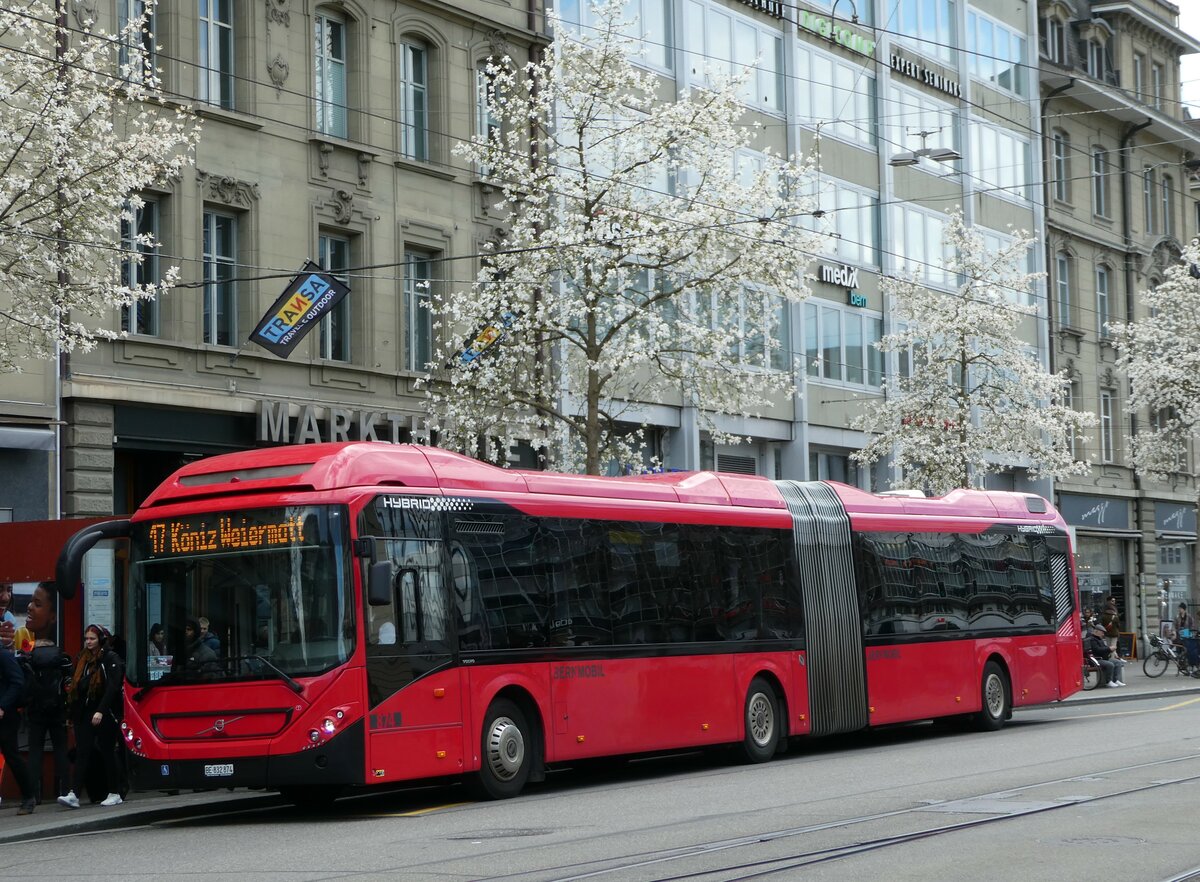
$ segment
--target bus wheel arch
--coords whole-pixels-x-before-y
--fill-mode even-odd
[[[788,731],[787,723],[788,715],[783,689],[777,678],[770,672],[758,671],[747,686],[743,717],[744,733],[741,750],[746,761],[752,763],[766,762],[776,754],[786,742]]]
[[[484,798],[502,799],[517,796],[527,783],[544,779],[544,730],[541,714],[536,702],[528,692],[519,687],[509,686],[501,690],[493,697],[484,714],[480,731],[480,767],[476,775],[475,788]]]
[[[1002,658],[993,654],[985,661],[980,680],[980,710],[973,720],[977,729],[985,731],[994,731],[1001,728],[1012,715],[1013,701],[1013,686],[1009,668]]]

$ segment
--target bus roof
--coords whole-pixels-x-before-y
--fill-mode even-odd
[[[643,501],[785,509],[786,504],[774,482],[763,477],[711,472],[671,472],[622,477],[601,477],[501,468],[443,449],[419,445],[376,442],[342,442],[255,449],[201,459],[183,466],[152,492],[141,507],[145,509],[220,496],[281,492],[308,492],[361,487],[404,488],[461,492],[527,493]],[[1054,520],[1054,510],[1040,497],[1030,494],[995,491],[956,490],[942,498],[930,499],[868,493],[846,485],[829,482],[850,514],[952,516]]]

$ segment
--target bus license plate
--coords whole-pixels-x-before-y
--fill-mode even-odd
[[[204,767],[204,777],[227,777],[232,776],[234,772],[234,768],[233,764],[206,764]]]

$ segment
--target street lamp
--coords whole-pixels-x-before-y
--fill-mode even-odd
[[[925,146],[926,139],[931,135],[939,133],[941,129],[936,130],[911,132],[922,139],[922,146],[914,151],[904,150],[893,155],[889,160],[889,166],[900,167],[916,165],[923,156],[937,162],[953,162],[963,158],[959,152],[949,147],[931,147]]]

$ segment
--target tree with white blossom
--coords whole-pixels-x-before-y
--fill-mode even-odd
[[[1108,329],[1118,352],[1116,367],[1128,375],[1131,389],[1124,409],[1132,416],[1144,411],[1151,416],[1131,438],[1131,459],[1136,470],[1158,479],[1165,479],[1173,474],[1193,472],[1188,463],[1200,438],[1200,239],[1194,239],[1185,249],[1179,261],[1168,267],[1160,284],[1138,293],[1143,316],[1130,323],[1110,323]],[[1197,508],[1200,513],[1200,480],[1195,481]],[[1200,567],[1200,554],[1193,561]]]
[[[621,0],[607,0],[592,6],[594,27],[576,30],[556,23],[557,38],[544,59],[518,69],[505,57],[488,64],[490,129],[458,150],[495,190],[505,234],[486,249],[483,268],[473,286],[431,298],[437,325],[444,339],[428,375],[430,412],[445,441],[475,450],[479,439],[489,439],[489,458],[521,438],[545,449],[549,466],[597,474],[610,464],[641,468],[644,439],[637,402],[667,402],[696,406],[700,423],[721,439],[713,414],[753,415],[793,390],[784,311],[807,296],[806,271],[821,239],[797,222],[815,207],[805,190],[809,167],[797,160],[747,152],[755,132],[740,101],[753,70],[668,101],[659,96],[668,83],[635,63],[638,47],[621,16]],[[493,344],[470,346],[480,328]]]
[[[1075,443],[1084,443],[1083,432],[1097,421],[1093,414],[1077,411],[1069,405],[1069,379],[1046,370],[1019,334],[1020,327],[1037,309],[1023,302],[1040,275],[1025,270],[1032,239],[1020,231],[997,251],[989,248],[979,230],[967,226],[960,211],[954,212],[946,225],[946,272],[959,282],[955,291],[928,288],[917,278],[882,278],[880,287],[894,306],[897,330],[884,336],[878,345],[883,352],[898,353],[905,368],[888,383],[883,402],[874,402],[853,422],[856,428],[875,434],[853,458],[866,465],[892,456],[899,475],[892,487],[918,489],[941,496],[953,489],[981,486],[985,475],[1019,464],[1037,476],[1060,477],[1087,472],[1089,464],[1074,457]]]
[[[144,253],[156,246],[151,235],[138,235],[121,244],[121,221],[132,223],[144,188],[169,183],[192,159],[200,131],[194,115],[181,108],[167,106],[151,60],[146,15],[132,20],[118,33],[107,33],[92,21],[71,24],[64,1],[20,0],[0,7],[0,372],[18,370],[23,359],[48,359],[60,352],[89,351],[100,341],[121,335],[113,326],[114,311],[159,296],[173,284],[178,272],[170,269],[164,279],[141,284],[127,267],[140,265]]]

